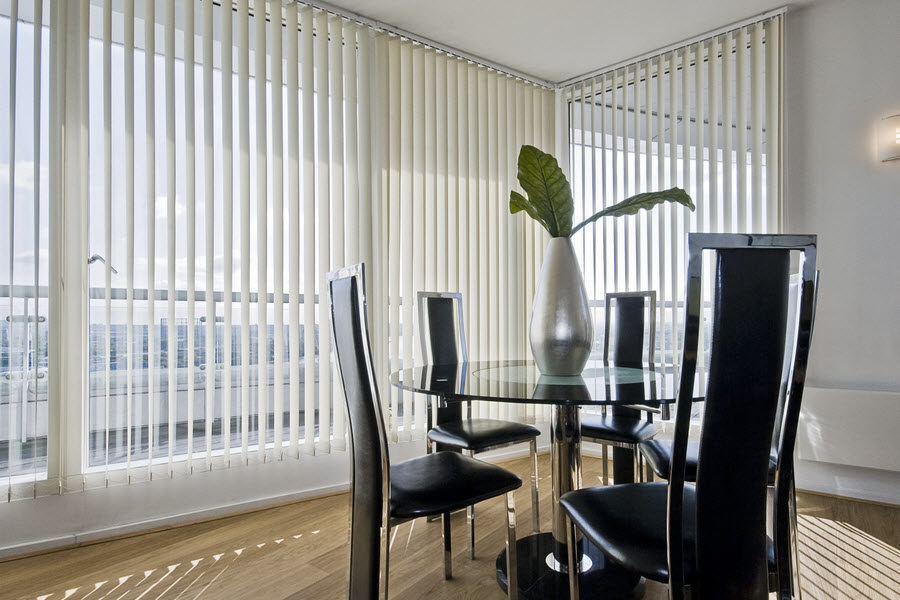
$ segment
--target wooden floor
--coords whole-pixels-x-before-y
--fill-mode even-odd
[[[0,599],[65,600],[326,599],[344,599],[348,549],[347,493],[232,517],[0,563]],[[900,509],[809,494],[801,494],[797,501],[800,507],[800,549],[804,599],[900,600]],[[464,514],[453,516],[454,579],[443,581],[440,523],[417,520],[394,528],[391,557],[391,599],[500,599],[504,597],[494,580],[494,561],[503,544],[504,500],[500,498],[480,504],[477,514],[477,560],[468,560]],[[516,495],[520,536],[529,533],[531,518],[530,493],[526,485]],[[545,455],[541,459],[541,515],[544,529],[549,529],[549,460]],[[598,483],[600,460],[585,458],[584,485]],[[649,581],[646,600],[666,599],[666,587]],[[518,459],[505,464],[525,478],[528,473],[527,459]]]

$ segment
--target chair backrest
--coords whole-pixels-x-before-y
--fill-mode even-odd
[[[617,365],[640,368],[643,364],[644,334],[649,321],[648,362],[653,363],[655,356],[655,327],[656,291],[629,292],[606,293],[605,300],[604,361],[610,359],[610,336],[613,320],[613,306],[615,310],[615,335],[613,339],[614,360]],[[648,308],[645,314],[645,304]]]
[[[766,555],[766,501],[769,460],[785,362],[791,251],[801,252],[802,281],[799,322],[795,339],[791,389],[785,409],[778,459],[792,451],[809,347],[814,296],[816,236],[727,234],[689,234],[689,253],[684,344],[669,487],[668,521],[670,577],[673,590],[685,589],[684,561],[695,556],[694,598],[751,599],[768,597],[768,565]],[[684,469],[696,364],[702,296],[702,251],[713,250],[716,255],[710,359],[698,461],[695,507],[684,507]],[[695,548],[685,548],[684,511],[696,511]]]
[[[467,362],[467,355],[461,293],[419,291],[417,298],[420,343],[422,347],[422,357],[426,364],[437,365],[454,365]],[[436,410],[427,412],[427,430],[436,424],[459,421],[462,417],[463,403],[456,402],[441,406],[435,402]],[[465,402],[465,406],[469,419],[471,416],[471,403]]]
[[[430,292],[420,291],[417,295],[420,340],[423,358],[427,364],[456,364],[468,361],[464,330],[462,303],[462,295],[458,293]]]
[[[352,449],[351,550],[350,561],[349,598],[376,598],[378,594],[382,524],[386,531],[389,521],[388,507],[389,493],[389,458],[382,409],[375,379],[368,333],[363,265],[359,264],[329,273],[328,282],[335,356],[345,396]]]

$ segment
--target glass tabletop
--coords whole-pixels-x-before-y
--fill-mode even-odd
[[[394,372],[391,376],[391,385],[413,392],[440,396],[446,400],[485,400],[516,403],[587,405],[634,405],[657,406],[674,403],[677,387],[673,365],[657,364],[644,364],[641,368],[621,367],[600,359],[589,360],[581,376],[567,377],[541,375],[533,361],[472,361],[465,363],[442,365],[428,365]],[[703,378],[700,374],[695,381],[694,396],[703,386]]]

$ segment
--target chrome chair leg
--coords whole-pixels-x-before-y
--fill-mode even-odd
[[[790,523],[791,559],[791,571],[794,596],[795,600],[802,600],[803,596],[802,594],[800,568],[799,551],[799,535],[797,514],[795,481],[792,477],[791,486],[789,507]]]
[[[636,447],[632,447],[633,460],[634,482],[643,482],[642,471],[640,461],[640,454]]]
[[[444,576],[446,581],[452,578],[452,563],[451,540],[451,535],[450,520],[451,516],[449,512],[442,514],[443,535],[444,557]]]
[[[469,538],[469,550],[470,560],[475,560],[475,508],[473,504],[467,507],[467,514]]]
[[[518,600],[517,568],[516,529],[516,521],[514,497],[514,492],[511,491],[507,493],[507,537],[506,541],[507,579],[507,595],[510,600]]]
[[[434,444],[432,440],[426,435],[426,454],[432,454],[434,451]],[[437,515],[431,515],[426,518],[426,522],[430,523],[435,521],[440,517]]]
[[[569,592],[570,599],[575,600],[579,599],[578,563],[576,541],[577,537],[574,524],[570,518],[566,517],[566,540],[568,556]]]
[[[383,595],[384,600],[388,600],[389,564],[390,542],[390,526],[388,525],[381,528],[382,539],[381,540],[383,555],[381,563],[382,567],[381,576]]]
[[[609,475],[608,460],[608,444],[602,444],[601,446],[602,456],[602,478],[604,486],[610,485]]]
[[[532,521],[533,531],[537,534],[540,530],[539,495],[539,486],[538,465],[537,446],[536,439],[532,439],[530,443],[530,451],[532,466]]]
[[[475,505],[470,505],[467,511],[467,515],[469,539],[469,553],[471,561],[475,559]],[[464,451],[469,458],[474,458],[474,451],[470,450]]]

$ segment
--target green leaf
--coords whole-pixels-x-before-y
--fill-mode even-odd
[[[681,188],[674,187],[667,190],[638,194],[596,213],[570,230],[572,235],[585,226],[606,216],[616,217],[626,215],[636,214],[641,209],[649,209],[659,204],[670,202],[679,203],[692,211],[696,208],[689,195]]]
[[[516,191],[511,191],[510,196],[509,209],[511,214],[517,213],[523,210],[545,228],[549,231],[549,228],[533,205],[526,198]]]
[[[572,231],[572,218],[574,211],[574,201],[569,183],[555,158],[533,146],[523,145],[518,158],[518,180],[528,198],[514,191],[510,195],[510,212],[514,213],[524,210],[544,227],[552,237],[569,237]]]

